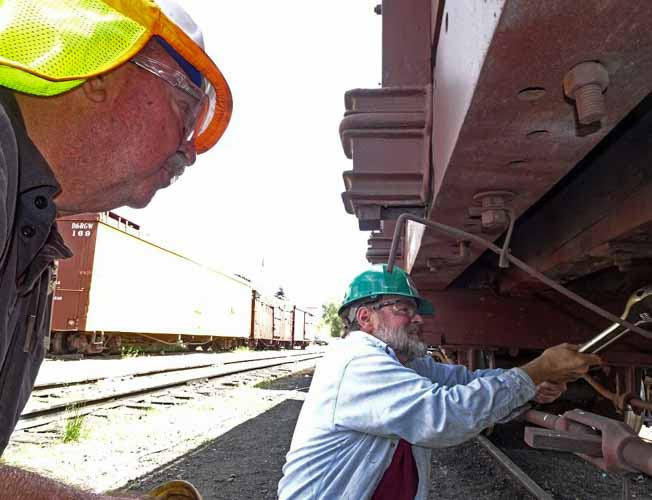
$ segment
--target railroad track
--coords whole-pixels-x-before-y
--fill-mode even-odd
[[[508,474],[534,497],[538,500],[554,500],[554,497],[540,486],[532,477],[527,474],[513,461],[484,435],[478,435],[476,440],[503,468]]]
[[[87,384],[104,380],[130,376],[137,377],[169,372],[212,367],[220,365],[231,365],[266,360],[301,358],[313,354],[322,354],[323,350],[314,352],[286,353],[275,352],[271,353],[260,352],[254,353],[248,353],[242,358],[222,360],[211,356],[210,360],[205,362],[196,358],[188,361],[180,357],[169,361],[170,365],[163,367],[159,365],[149,367],[143,364],[144,361],[161,360],[158,356],[143,358],[132,358],[138,365],[119,368],[112,368],[110,373],[102,372],[97,372],[93,375],[88,375],[84,373],[62,376],[58,379],[54,376],[45,377],[42,382],[38,377],[34,386],[34,390],[47,389]]]
[[[264,358],[233,360],[218,364],[201,364],[193,366],[179,366],[166,369],[157,368],[134,373],[124,374],[116,378],[106,376],[40,385],[34,391],[15,429],[23,430],[41,426],[66,417],[72,407],[77,414],[87,414],[101,409],[123,405],[128,400],[148,394],[156,393],[195,382],[223,377],[240,373],[260,370],[317,359],[323,357],[323,352],[311,352],[307,353],[269,356]]]
[[[652,479],[639,472],[622,476],[606,473],[587,462],[572,454],[532,449],[522,442],[523,424],[513,423],[504,426],[497,426],[489,437],[480,434],[475,440],[493,459],[497,461],[510,478],[527,492],[527,498],[534,498],[538,500],[552,500],[564,498],[573,498],[581,500],[608,499],[652,498]]]

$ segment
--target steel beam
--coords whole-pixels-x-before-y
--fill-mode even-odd
[[[509,347],[517,349],[540,350],[564,342],[581,344],[604,328],[605,322],[581,307],[559,298],[553,299],[545,296],[529,297],[512,297],[500,296],[489,290],[448,289],[444,291],[421,290],[422,294],[434,304],[436,314],[432,317],[426,317],[423,329],[425,341],[431,345],[441,345],[455,348],[459,346],[478,346],[485,348]],[[642,366],[652,366],[652,342],[638,337],[624,338],[603,354],[605,361],[617,365],[628,365],[632,363]],[[622,310],[622,302],[611,303],[601,300],[601,305],[618,312]]]
[[[540,2],[456,0],[446,3],[437,47],[433,81],[433,197],[429,217],[433,220],[474,231],[481,231],[480,224],[469,215],[469,208],[475,206],[473,196],[480,191],[503,190],[515,193],[511,206],[518,216],[536,202],[602,140],[652,89],[652,60],[648,48],[652,42],[652,31],[641,19],[652,19],[652,3],[581,0],[574,2],[559,0]],[[609,72],[610,83],[605,95],[607,116],[601,123],[585,126],[578,124],[574,104],[563,95],[562,82],[567,72],[581,61],[600,61]],[[412,270],[418,286],[443,289],[482,253],[480,249],[472,248],[470,262],[444,264],[438,273],[427,273],[429,259],[438,259],[444,263],[451,258],[451,248],[458,243],[426,232],[415,255],[406,254],[406,263],[414,262]],[[500,231],[488,235],[494,240],[500,235]]]
[[[516,228],[512,240],[512,253],[551,277],[565,281],[614,265],[622,265],[627,261],[652,257],[652,230],[649,223],[652,218],[652,172],[650,168],[652,125],[652,97],[648,97],[639,107],[635,116],[631,117],[585,159],[569,181],[549,195],[545,204],[527,215]],[[501,282],[501,291],[534,287],[530,278],[513,269]],[[533,238],[532,235],[545,235],[545,238]]]

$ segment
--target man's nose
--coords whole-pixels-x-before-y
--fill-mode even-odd
[[[411,320],[412,323],[422,324],[423,323],[423,319],[421,315],[419,313],[415,313]]]

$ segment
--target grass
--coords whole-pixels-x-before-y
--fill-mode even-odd
[[[121,346],[121,350],[120,354],[122,358],[134,358],[139,356],[143,353],[141,349],[139,347],[128,345],[124,345],[126,346]]]
[[[259,382],[254,385],[254,388],[263,389],[270,389],[273,385],[276,379],[266,379]]]
[[[233,352],[247,352],[250,350],[248,346],[239,346],[234,349],[233,348]]]
[[[86,437],[88,430],[84,427],[85,417],[81,412],[81,407],[78,405],[72,405],[67,410],[70,416],[66,420],[62,439],[64,443],[77,442]]]

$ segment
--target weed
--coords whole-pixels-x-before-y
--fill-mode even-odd
[[[87,429],[84,428],[85,415],[81,414],[81,407],[78,405],[73,405],[67,408],[69,416],[66,420],[63,437],[63,443],[73,442],[77,442],[87,435]]]
[[[132,358],[140,356],[142,354],[142,350],[138,347],[134,346],[126,345],[125,346],[121,346],[121,357],[124,358]]]
[[[238,346],[232,351],[235,352],[247,352],[250,350],[248,346]]]
[[[264,380],[259,382],[254,385],[255,388],[264,389],[269,389],[271,386],[273,381],[271,380]]]

